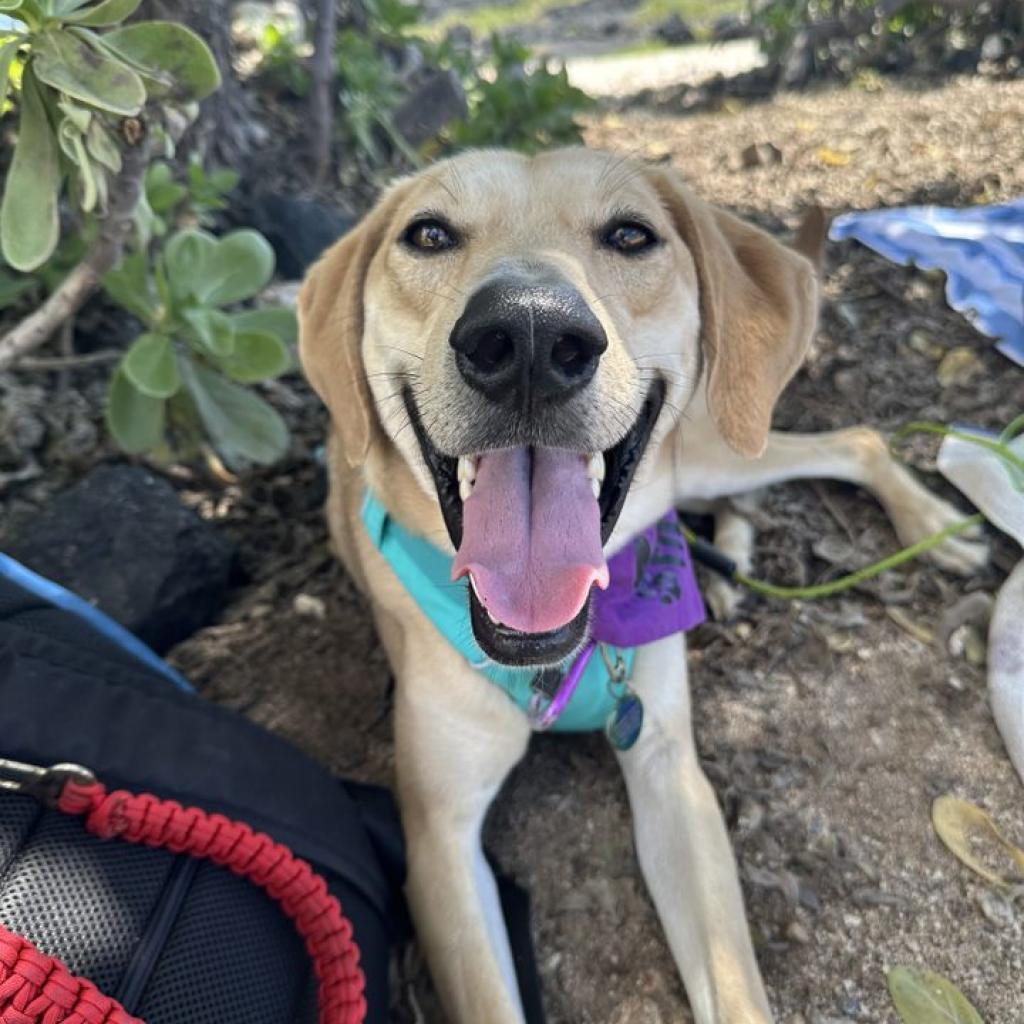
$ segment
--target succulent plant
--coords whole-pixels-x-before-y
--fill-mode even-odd
[[[297,328],[293,310],[282,308],[225,310],[258,294],[274,275],[274,253],[263,236],[253,230],[240,230],[218,238],[202,230],[185,230],[172,235],[151,267],[143,253],[130,254],[103,281],[108,296],[144,323],[146,329],[128,349],[114,373],[109,390],[107,417],[113,435],[125,451],[136,453],[158,450],[170,441],[173,448],[195,447],[205,433],[225,464],[234,469],[276,461],[288,447],[288,429],[279,414],[247,385],[277,377],[292,367]]]
[[[214,91],[220,84],[220,72],[206,44],[187,27],[173,22],[145,21],[121,24],[139,8],[140,0],[0,0],[0,110],[12,89],[16,95],[19,121],[17,140],[0,207],[0,246],[4,260],[17,271],[31,271],[42,265],[55,250],[60,236],[59,206],[65,183],[85,213],[106,208],[110,181],[121,170],[126,118],[135,118],[150,104],[185,108]]]

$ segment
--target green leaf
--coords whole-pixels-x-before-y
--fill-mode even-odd
[[[121,170],[122,163],[121,152],[106,129],[98,118],[93,118],[90,123],[86,135],[86,143],[89,154],[99,163],[115,174]]]
[[[7,96],[10,82],[10,71],[14,60],[23,41],[19,39],[14,39],[9,41],[0,48],[0,108],[2,108]]]
[[[148,273],[145,255],[140,252],[125,256],[119,265],[110,271],[103,277],[102,284],[107,295],[116,303],[147,324],[152,322],[158,313],[157,304]]]
[[[41,6],[39,0],[21,0],[21,3],[16,5],[17,14],[16,17],[30,26],[33,31],[39,27],[43,19],[43,11]]]
[[[139,454],[156,448],[164,441],[165,400],[153,399],[143,395],[134,388],[121,373],[114,373],[108,395],[106,418],[108,428],[119,446],[128,454]]]
[[[140,5],[141,0],[103,0],[95,6],[63,16],[65,21],[89,27],[105,27],[119,24],[132,15]]]
[[[22,0],[0,0],[0,12],[8,12],[16,10],[21,6]]]
[[[269,307],[257,309],[244,310],[231,315],[231,321],[236,331],[259,331],[268,332],[275,335],[288,345],[296,345],[298,341],[298,323],[295,311],[289,307]]]
[[[174,296],[180,300],[198,297],[198,290],[205,274],[206,263],[217,244],[216,238],[205,231],[190,229],[178,232],[169,239],[163,251],[163,265],[166,271],[169,287]]]
[[[236,231],[219,239],[204,231],[191,229],[179,232],[168,241],[164,254],[164,263],[172,293],[180,300],[193,299],[205,305],[218,306],[250,298],[264,287],[273,275],[274,263],[273,251],[264,237],[253,230]]]
[[[146,100],[146,88],[138,74],[123,63],[104,57],[68,32],[47,31],[36,38],[33,65],[39,80],[64,93],[98,108],[126,116],[138,114]]]
[[[213,445],[229,468],[240,469],[249,463],[269,464],[277,460],[287,451],[289,438],[287,426],[276,410],[252,391],[230,381],[194,360],[186,359],[182,361],[182,376],[195,404],[196,409]]]
[[[132,214],[133,225],[135,232],[135,243],[140,251],[145,252],[149,247],[151,241],[154,236],[162,237],[166,230],[166,225],[163,219],[156,215],[150,206],[144,190],[140,194],[135,208]]]
[[[117,442],[126,452],[133,454],[140,453],[154,448],[163,440],[165,411],[165,400],[152,398],[138,391],[119,366],[111,379],[106,416],[109,429]]]
[[[150,205],[156,213],[166,213],[179,204],[187,195],[188,191],[186,187],[174,181],[172,171],[169,165],[161,162],[153,165],[147,173],[145,181],[146,192]]]
[[[218,358],[230,357],[234,349],[235,337],[235,329],[230,318],[225,314],[215,309],[196,308],[184,311],[184,318],[192,328],[202,347],[212,355]]]
[[[275,261],[273,250],[262,234],[246,228],[224,236],[207,255],[200,290],[197,295],[203,302],[219,306],[251,298],[266,286],[273,276]]]
[[[154,333],[143,333],[132,345],[122,360],[121,368],[133,386],[145,395],[153,398],[166,399],[177,393],[181,386],[181,378],[179,373],[173,345],[168,337]]]
[[[891,997],[904,1024],[985,1024],[978,1012],[958,989],[942,975],[926,970],[918,970],[900,966],[890,970],[886,976]]]
[[[78,169],[78,175],[81,186],[81,209],[88,214],[95,208],[98,198],[96,177],[86,150],[83,136],[69,119],[65,119],[59,130],[59,137],[62,147]]]
[[[214,92],[220,85],[220,73],[213,55],[201,37],[183,25],[177,23],[160,21],[135,22],[102,35],[103,46],[128,62],[153,82],[150,92],[155,95],[172,94],[175,98],[199,100]]]
[[[93,117],[92,112],[87,108],[81,106],[70,100],[62,99],[58,102],[58,106],[64,114],[67,120],[71,122],[79,133],[84,134],[88,129]]]
[[[10,266],[21,271],[32,271],[45,262],[55,249],[59,238],[58,199],[61,184],[58,148],[31,65],[23,77],[19,136],[6,181],[0,215],[0,241],[5,259]]]
[[[232,354],[218,361],[225,372],[235,380],[245,383],[254,383],[278,377],[293,367],[291,354],[284,342],[275,334],[258,331],[246,331],[235,334]]]
[[[165,185],[161,185],[149,190],[148,197],[151,206],[155,212],[164,213],[171,211],[186,197],[188,193],[185,187],[175,182],[171,182]]]

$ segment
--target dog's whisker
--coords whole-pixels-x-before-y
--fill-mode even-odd
[[[424,359],[424,356],[397,346],[381,344],[380,347],[386,350],[398,352],[414,359],[421,361]]]

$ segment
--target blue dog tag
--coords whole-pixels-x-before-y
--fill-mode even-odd
[[[642,701],[633,691],[627,688],[624,694],[620,697],[608,719],[606,726],[606,733],[611,744],[620,751],[629,750],[636,742],[642,729],[644,713]]]

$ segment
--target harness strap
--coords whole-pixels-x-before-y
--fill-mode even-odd
[[[360,953],[338,900],[329,893],[325,880],[286,847],[245,824],[147,794],[135,795],[122,790],[109,793],[100,782],[81,782],[68,777],[54,804],[66,814],[85,815],[85,829],[102,840],[117,837],[128,842],[190,855],[226,868],[265,890],[293,922],[312,960],[318,981],[319,1024],[362,1024],[366,1016],[365,979],[359,964]],[[60,961],[41,953],[28,941],[0,927],[0,1024],[143,1024],[88,981],[73,976]]]

